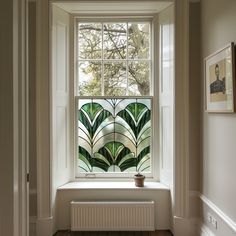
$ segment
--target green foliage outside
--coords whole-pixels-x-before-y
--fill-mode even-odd
[[[112,95],[116,96],[129,95],[150,95],[150,40],[150,23],[79,23],[78,28],[78,63],[79,71],[78,75],[79,87],[79,95],[88,95],[92,96],[99,95]]]

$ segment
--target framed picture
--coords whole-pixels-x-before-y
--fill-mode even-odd
[[[205,60],[205,104],[207,112],[222,113],[231,113],[235,111],[235,68],[234,47],[234,43],[231,43],[222,49],[209,56]]]

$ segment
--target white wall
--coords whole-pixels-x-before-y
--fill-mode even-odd
[[[236,196],[236,170],[235,172],[236,164],[235,146],[236,136],[236,114],[210,114],[203,112],[203,149],[202,172],[202,193],[234,222],[236,222],[236,206],[235,202]],[[202,39],[202,59],[212,53],[228,44],[230,42],[236,42],[236,29],[235,25],[236,19],[236,0],[205,0],[201,2],[202,17],[201,15]],[[223,222],[224,221],[219,220],[218,230],[212,229],[216,235],[231,235],[231,234],[227,233],[222,234],[221,228],[226,227]],[[207,212],[211,210],[204,203],[203,207],[204,209],[203,214],[205,222],[206,223]],[[230,231],[234,236],[236,232]],[[204,91],[202,87],[202,96]]]

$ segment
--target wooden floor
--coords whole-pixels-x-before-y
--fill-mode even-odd
[[[146,232],[75,232],[63,231],[59,231],[61,232],[56,232],[58,233],[54,236],[172,236],[172,233],[169,231],[164,231]]]

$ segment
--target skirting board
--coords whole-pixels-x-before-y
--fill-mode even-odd
[[[205,196],[202,194],[199,195],[200,198],[203,202],[204,203],[224,221],[233,231],[234,232],[236,233],[236,223],[228,216],[218,207]]]
[[[37,236],[52,236],[53,234],[53,218],[51,217],[47,218],[43,218],[37,219],[36,224],[36,228]]]

